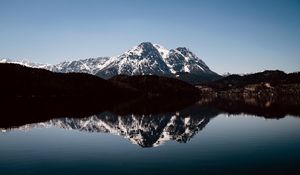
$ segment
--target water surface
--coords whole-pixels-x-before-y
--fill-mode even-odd
[[[58,118],[47,121],[8,128],[2,128],[0,135],[0,168],[1,174],[81,174],[85,173],[96,174],[221,174],[254,174],[299,174],[298,165],[300,161],[300,118],[288,114],[284,117],[272,119],[248,114],[240,114],[232,115],[218,111],[199,108],[188,108],[184,110],[158,114],[135,114],[119,115],[108,112],[104,112],[84,118]]]

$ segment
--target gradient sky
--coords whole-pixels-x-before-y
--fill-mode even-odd
[[[185,46],[202,58],[213,71],[222,74],[226,72],[237,73],[247,73],[259,71],[266,69],[280,69],[287,72],[300,71],[300,1],[277,0],[208,0],[204,1],[198,0],[150,0],[43,0],[0,0],[0,58],[23,59],[36,62],[53,64],[66,60],[71,60],[102,56],[113,56],[118,55],[144,41],[161,44],[168,48],[175,48],[181,46]]]

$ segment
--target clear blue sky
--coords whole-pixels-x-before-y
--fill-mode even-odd
[[[276,0],[208,0],[204,1],[198,0],[183,0],[179,1],[173,0],[62,0],[0,0],[0,58],[23,59],[43,63],[56,63],[66,60],[82,59],[92,57],[118,55],[143,41],[148,41],[161,44],[168,48],[173,48],[184,46],[203,58],[211,69],[221,74],[225,72],[240,73],[260,71],[266,69],[279,69],[289,72],[300,70],[300,1]]]

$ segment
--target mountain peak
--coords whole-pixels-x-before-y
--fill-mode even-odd
[[[189,49],[185,47],[177,47],[176,50],[181,51],[189,51]]]
[[[146,47],[151,47],[152,46],[153,48],[153,44],[150,42],[143,42],[141,43],[137,46]]]
[[[157,54],[158,53],[154,53],[157,51],[153,44],[150,42],[143,42],[138,45],[134,47],[125,53],[127,55],[135,55],[140,57],[144,57],[145,55],[149,54],[149,52],[153,54]]]
[[[179,47],[174,50],[176,50],[180,52],[184,57],[193,58],[197,58],[195,59],[199,58],[188,49],[189,48],[183,47]]]

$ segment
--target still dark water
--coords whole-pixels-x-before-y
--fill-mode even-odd
[[[3,128],[0,134],[0,174],[138,174],[244,174],[299,174],[300,152],[300,117],[288,115],[279,119],[269,119],[259,116],[244,114],[230,115],[226,113],[209,111],[203,112],[191,108],[182,112],[178,111],[164,114],[130,115],[119,116],[108,112],[83,118],[64,118],[54,119],[44,122],[29,124],[11,128]]]

